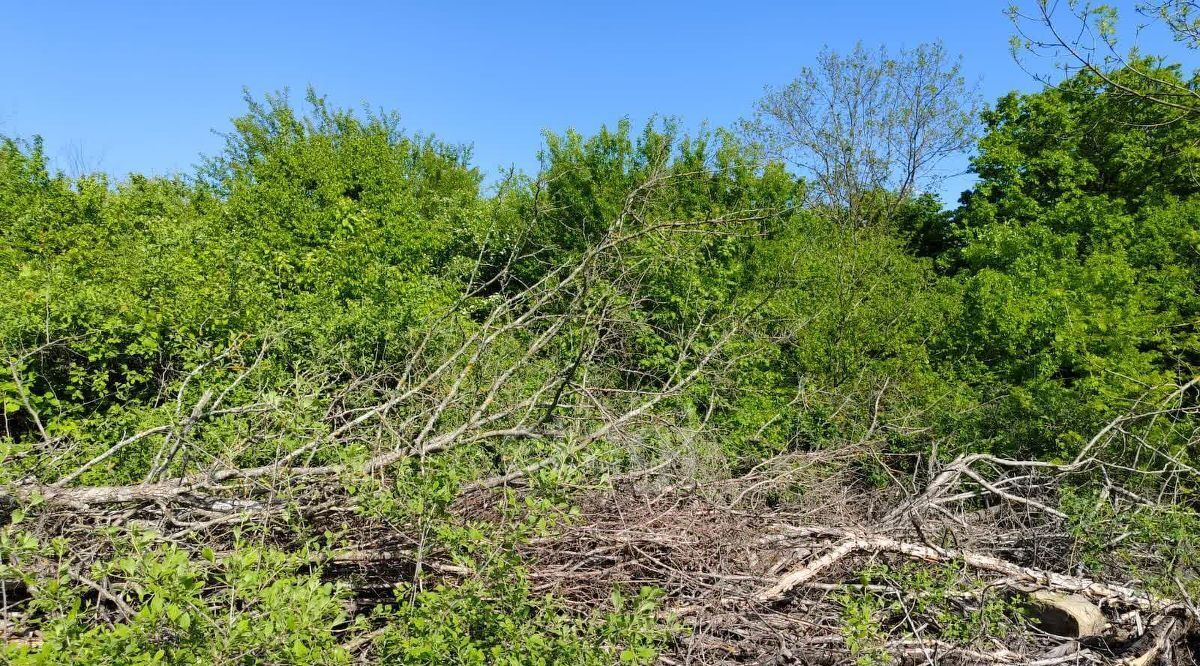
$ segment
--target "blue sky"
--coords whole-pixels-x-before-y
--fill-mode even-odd
[[[1002,14],[1009,0],[652,2],[337,2],[85,2],[0,0],[0,135],[44,136],[49,154],[65,167],[79,161],[114,174],[188,172],[201,154],[217,151],[229,118],[242,112],[241,87],[259,94],[289,86],[298,98],[310,83],[340,106],[370,105],[400,111],[405,128],[473,145],[476,164],[492,175],[503,166],[534,167],[543,129],[588,131],[626,116],[639,123],[653,113],[678,115],[687,124],[727,124],[748,113],[765,85],[786,83],[825,45],[844,50],[857,42],[906,46],[937,39],[964,56],[965,69],[988,100],[1012,89],[1034,89],[1034,83],[1010,59],[1007,40],[1013,28]]]

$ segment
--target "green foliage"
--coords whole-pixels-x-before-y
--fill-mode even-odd
[[[223,154],[206,162],[202,190],[214,192],[223,202],[218,216],[208,222],[220,229],[227,268],[220,282],[231,323],[243,330],[256,330],[276,318],[311,335],[309,355],[327,353],[348,344],[359,363],[403,357],[406,332],[420,319],[434,315],[455,294],[447,269],[458,256],[474,257],[477,236],[486,231],[481,218],[477,172],[467,166],[468,151],[426,138],[405,136],[395,115],[359,115],[332,108],[310,90],[308,115],[299,115],[284,96],[268,96],[264,103],[248,97],[249,113],[235,120]]]
[[[113,539],[107,562],[93,565],[87,576],[104,582],[137,610],[113,624],[95,623],[98,610],[92,591],[78,574],[72,574],[65,542],[40,543],[28,533],[9,527],[0,533],[0,579],[19,575],[33,594],[28,606],[33,617],[45,618],[34,625],[44,640],[37,649],[6,642],[0,645],[0,658],[14,665],[79,663],[150,664],[274,663],[301,664],[348,664],[348,654],[340,646],[333,629],[347,619],[341,600],[346,592],[320,580],[320,573],[298,574],[306,562],[306,553],[287,553],[242,541],[219,559],[209,550],[196,556],[169,544],[156,543],[152,534]],[[36,558],[57,562],[56,575],[32,577],[20,564]]]
[[[511,174],[485,194],[467,149],[401,131],[395,115],[337,110],[311,91],[300,111],[283,95],[254,100],[195,178],[70,178],[51,172],[40,141],[0,140],[0,481],[114,485],[207,472],[216,461],[250,468],[300,450],[307,465],[341,464],[347,526],[314,529],[287,508],[274,531],[235,535],[219,553],[132,529],[108,531],[83,572],[66,538],[40,539],[22,523],[40,512],[36,501],[14,511],[0,533],[0,578],[29,590],[25,616],[44,641],[38,648],[5,643],[0,658],[12,663],[346,663],[353,639],[369,641],[382,661],[404,663],[651,663],[677,629],[659,617],[661,592],[619,590],[589,617],[533,590],[519,548],[577,518],[571,491],[597,483],[590,470],[675,456],[700,479],[739,473],[776,454],[858,444],[837,466],[880,486],[922,470],[913,460],[980,450],[1047,460],[1072,459],[1098,429],[1139,400],[1153,400],[1196,374],[1200,197],[1195,176],[1200,121],[1115,92],[1082,73],[1052,90],[1006,96],[982,115],[986,130],[972,164],[979,178],[954,211],[908,187],[853,192],[854,205],[881,212],[870,225],[848,224],[835,191],[808,206],[813,185],[723,129],[684,134],[673,120],[546,136],[539,174]],[[547,412],[538,429],[589,418],[537,391],[553,383],[604,387],[608,407],[662,389],[719,347],[728,365],[656,403],[646,423],[567,454],[536,433],[516,433],[362,472],[351,471],[380,450],[404,451],[413,442],[385,428],[326,447],[307,448],[442,358],[463,374],[437,425],[455,429],[495,381],[492,408]],[[873,569],[859,590],[842,598],[845,643],[861,664],[882,662],[886,640],[912,632],[904,618],[919,615],[942,640],[966,646],[1019,625],[1016,607],[949,567]],[[1085,478],[1061,496],[1080,562],[1091,568],[1120,566],[1166,587],[1195,557],[1194,490],[1180,481],[1172,503],[1124,513]],[[352,614],[345,589],[324,580],[319,564],[361,524],[413,535],[417,562],[441,561],[471,573],[453,586],[422,570],[373,614]],[[613,235],[625,239],[575,291],[463,356],[450,355],[531,284],[557,284],[568,267]],[[468,518],[456,503],[463,485],[549,455],[559,463],[531,471],[524,494],[506,493],[495,514]],[[1114,447],[1104,452],[1135,475],[1164,456],[1181,465],[1195,464],[1187,422],[1159,426],[1169,445],[1154,460]],[[388,418],[411,427],[449,387],[432,383],[392,406]],[[568,306],[606,313],[599,326],[549,323]],[[203,418],[188,418],[192,406],[217,399],[223,408]],[[1195,88],[1177,69],[1156,67],[1156,75]],[[968,131],[954,107],[950,136]],[[806,491],[780,485],[775,499]],[[552,328],[553,342],[529,351]],[[187,455],[163,454],[182,441]],[[122,601],[101,600],[97,585]]]
[[[1188,573],[1199,559],[1197,548],[1200,543],[1200,518],[1182,502],[1157,504],[1134,510],[1118,507],[1108,490],[1090,485],[1065,489],[1060,505],[1062,510],[1070,516],[1070,528],[1074,548],[1073,557],[1088,571],[1100,575],[1112,570],[1128,571],[1144,580],[1148,586],[1165,596],[1177,594],[1185,580],[1188,593],[1195,593],[1198,582]]]
[[[643,588],[632,601],[614,590],[608,608],[582,620],[559,609],[551,598],[533,598],[525,585],[508,579],[501,585],[486,587],[476,582],[450,587],[438,587],[417,593],[414,603],[401,605],[395,616],[389,616],[388,631],[376,640],[383,663],[422,664],[594,664],[651,664],[672,632],[655,617],[659,592]]]
[[[972,164],[981,178],[954,216],[959,246],[942,258],[964,288],[962,315],[945,349],[968,379],[984,389],[984,399],[997,401],[993,424],[1008,423],[1001,445],[1016,455],[1068,454],[1106,419],[1124,411],[1148,388],[1190,376],[1197,362],[1194,323],[1200,304],[1190,284],[1195,273],[1198,209],[1195,142],[1200,126],[1190,117],[1175,118],[1172,110],[1108,91],[1097,78],[1082,73],[1056,88],[1029,95],[1007,95],[984,115],[988,131]],[[1174,68],[1154,70],[1187,86]]]
[[[888,663],[890,656],[883,648],[888,640],[896,638],[941,640],[949,644],[965,647],[983,645],[991,639],[1000,638],[1015,632],[1024,622],[1021,599],[1003,597],[983,580],[975,579],[963,566],[953,563],[933,565],[925,563],[906,563],[897,567],[879,563],[862,572],[859,589],[852,587],[838,597],[843,609],[843,635],[851,653],[861,665]]]
[[[890,656],[885,649],[886,635],[880,626],[881,616],[884,606],[877,596],[845,594],[840,600],[843,608],[842,619],[842,633],[852,657],[858,666],[879,666],[890,663]]]
[[[549,536],[558,524],[575,518],[575,508],[548,498],[507,493],[500,521],[460,521],[447,510],[457,488],[452,471],[419,474],[415,469],[402,467],[391,485],[355,485],[359,511],[369,518],[395,523],[415,523],[417,532],[426,536],[421,546],[421,559],[436,558],[474,572],[472,577],[450,584],[426,582],[423,577],[396,589],[396,605],[378,609],[370,621],[385,628],[373,641],[381,663],[422,664],[651,664],[675,629],[658,618],[660,591],[642,587],[634,598],[627,600],[620,590],[613,590],[608,607],[582,618],[565,610],[553,597],[537,597],[530,588],[517,548],[528,539]]]
[[[290,391],[298,374],[357,373],[406,359],[425,323],[448,308],[462,290],[461,258],[474,257],[486,232],[476,172],[466,165],[466,150],[401,133],[393,116],[359,115],[333,109],[311,92],[309,114],[299,114],[282,95],[261,103],[247,97],[250,112],[235,120],[224,153],[207,161],[198,180],[132,178],[114,187],[100,177],[75,180],[49,174],[40,144],[5,139],[0,148],[0,279],[7,287],[0,291],[0,340],[5,368],[0,384],[6,431],[18,449],[32,436],[69,439],[80,443],[58,468],[69,469],[126,435],[179,419],[169,398],[186,386],[193,401],[207,389],[223,390],[242,369],[255,364],[255,375],[230,400]],[[154,438],[129,449],[95,472],[119,484],[146,475]],[[321,405],[291,404],[302,412],[281,420],[295,433],[321,414]],[[196,434],[217,445],[237,419],[228,419]],[[12,469],[14,479],[29,473],[50,479],[53,469]],[[270,352],[256,363],[254,353],[266,346]]]
[[[825,217],[798,214],[780,232],[758,243],[754,281],[770,298],[762,314],[762,335],[772,343],[769,369],[774,373],[772,413],[783,413],[791,422],[776,422],[772,449],[817,447],[855,437],[869,424],[878,393],[883,390],[898,411],[954,390],[934,374],[928,341],[945,329],[957,306],[954,291],[938,281],[930,262],[907,253],[904,241],[880,229],[849,230]],[[754,385],[741,387],[742,395],[754,395]],[[762,387],[762,378],[751,379]],[[801,403],[806,409],[790,408]]]

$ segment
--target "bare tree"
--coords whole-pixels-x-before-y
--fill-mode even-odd
[[[1200,111],[1200,91],[1156,67],[1158,60],[1149,58],[1138,49],[1138,41],[1146,35],[1165,34],[1189,49],[1200,48],[1200,4],[1192,0],[1147,0],[1136,4],[1137,14],[1146,20],[1137,25],[1132,35],[1120,33],[1116,9],[1108,5],[1072,0],[1034,0],[1026,7],[1011,6],[1007,14],[1017,30],[1011,45],[1013,56],[1030,75],[1047,86],[1055,86],[1059,76],[1069,77],[1081,71],[1093,75],[1111,92],[1136,97],[1178,112],[1180,118]],[[1048,68],[1039,66],[1037,62],[1050,64]]]
[[[855,225],[885,221],[893,214],[897,203],[921,190],[928,190],[947,174],[938,171],[948,157],[963,153],[973,142],[979,105],[977,92],[963,77],[959,59],[951,58],[939,42],[891,53],[885,47],[870,51],[860,44],[847,55],[826,49],[818,56],[815,66],[803,68],[798,78],[783,88],[770,89],[758,103],[754,117],[742,124],[747,135],[763,144],[773,157],[783,160],[813,180],[818,201]]]
[[[97,152],[89,151],[83,140],[77,139],[64,146],[60,152],[61,164],[65,173],[72,179],[78,179],[103,170],[104,157],[103,151]]]

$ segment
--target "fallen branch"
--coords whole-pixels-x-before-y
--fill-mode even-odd
[[[758,595],[758,599],[765,602],[778,600],[794,587],[813,577],[821,570],[853,552],[889,552],[933,562],[960,561],[974,568],[1004,575],[1014,584],[1024,584],[1033,588],[1043,588],[1075,594],[1081,594],[1101,602],[1116,602],[1148,611],[1159,610],[1174,605],[1173,601],[1158,598],[1146,592],[1078,577],[1021,566],[996,557],[960,549],[948,549],[910,543],[879,535],[856,535],[847,530],[840,530],[844,540],[832,551],[811,563],[786,575],[778,582]],[[823,527],[816,531],[793,527],[793,534],[802,535],[816,533],[826,535],[832,530]]]

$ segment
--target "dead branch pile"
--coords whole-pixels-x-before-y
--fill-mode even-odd
[[[581,512],[553,534],[519,546],[535,594],[551,593],[582,617],[603,606],[613,590],[651,586],[665,591],[660,617],[679,626],[676,640],[660,658],[663,664],[772,664],[881,662],[1054,665],[1072,663],[1149,665],[1195,663],[1198,614],[1181,583],[1177,595],[1126,577],[1115,567],[1100,577],[1084,575],[1071,549],[1075,539],[1055,499],[1060,484],[1085,470],[1111,482],[1104,499],[1123,511],[1136,511],[1145,498],[1111,479],[1124,465],[1090,456],[1104,437],[1119,437],[1134,419],[1122,418],[1110,425],[1074,462],[1063,464],[1010,460],[982,454],[965,455],[932,470],[921,492],[904,492],[898,485],[875,491],[850,477],[824,474],[824,487],[804,478],[805,492],[773,508],[765,499],[766,477],[829,465],[835,457],[853,458],[862,448],[783,455],[739,477],[708,485],[680,483],[672,459],[615,479],[609,489],[583,491],[575,500]],[[348,509],[350,499],[314,491],[290,497],[317,530],[329,525],[353,536],[354,546],[314,563],[329,578],[353,585],[355,614],[393,600],[396,586],[423,580],[453,584],[480,574],[423,548],[417,531],[373,524]],[[161,498],[156,502],[101,502],[82,513],[50,510],[41,516],[42,531],[76,535],[104,524],[150,523],[176,542],[203,534],[205,544],[227,543],[231,515],[270,522],[274,515],[268,502],[222,512],[194,504],[181,509]],[[95,540],[95,551],[78,550],[71,573],[117,619],[134,611],[122,593],[88,577],[86,563],[99,558],[104,545]],[[494,517],[498,485],[525,493],[517,478],[503,484],[476,484],[463,490],[455,509],[464,521]],[[852,607],[869,599],[872,604],[865,635],[855,633]],[[947,577],[940,586],[915,585],[909,573],[933,570]],[[174,511],[197,511],[213,517],[200,523],[172,522]],[[1176,483],[1183,470],[1156,465],[1156,483]],[[5,588],[5,610],[20,613],[20,588]],[[350,643],[362,660],[371,659],[370,642],[359,637]],[[1009,619],[988,615],[988,608],[1024,608]],[[36,636],[12,635],[5,640],[36,641]]]
[[[1187,418],[1196,408],[1180,398],[1195,381],[1172,392],[1159,406],[1117,418],[1100,432],[1068,463],[1010,460],[987,454],[966,454],[945,465],[930,461],[924,486],[903,491],[901,482],[881,491],[827,472],[830,460],[865,455],[862,444],[836,452],[791,453],[757,466],[746,475],[705,488],[639,479],[586,499],[583,518],[556,537],[532,545],[527,553],[538,589],[559,594],[582,610],[599,604],[612,587],[652,586],[666,590],[665,612],[688,628],[663,663],[877,663],[1064,664],[1194,664],[1198,656],[1197,609],[1180,577],[1156,585],[1132,575],[1127,561],[1094,564],[1088,576],[1078,556],[1078,530],[1058,507],[1063,487],[1087,478],[1103,486],[1096,501],[1120,515],[1183,501],[1183,488],[1196,472],[1170,454],[1167,443],[1177,422],[1183,430],[1181,442],[1195,443]],[[799,497],[773,509],[765,499],[767,491],[790,485],[802,488]],[[1145,552],[1134,555],[1145,572],[1166,569],[1158,554]],[[876,600],[871,615],[856,628],[852,611],[866,599]],[[901,572],[942,571],[943,588]],[[1019,611],[1009,623],[985,610],[1006,606]],[[1131,535],[1096,535],[1111,549]],[[825,465],[824,483],[802,476]]]
[[[1031,518],[1018,501],[1016,510],[963,512],[952,519],[924,517],[908,506],[903,513],[878,511],[886,497],[747,512],[694,492],[650,492],[627,488],[590,497],[581,520],[557,537],[531,545],[528,554],[537,590],[559,594],[583,612],[602,603],[613,587],[655,586],[667,591],[665,614],[680,621],[687,630],[662,663],[753,663],[757,664],[854,663],[864,652],[847,637],[846,599],[869,595],[894,601],[892,611],[874,619],[891,627],[879,636],[878,651],[903,663],[1055,664],[1064,663],[1191,664],[1196,614],[1189,601],[1158,596],[1135,581],[1105,581],[1074,574],[1065,548],[1056,547],[1054,532],[1040,526],[1036,534],[1001,525]],[[947,641],[941,622],[918,597],[931,591],[907,588],[901,581],[864,580],[863,572],[885,565],[894,572],[912,564],[943,567],[955,574],[960,589],[945,603],[964,617],[978,612],[989,597],[1020,604],[1028,610],[1025,623],[1009,626],[975,625],[976,635]]]

